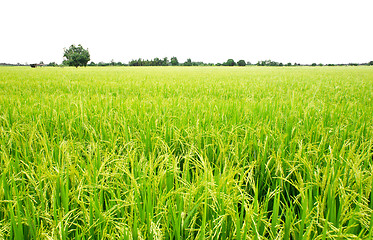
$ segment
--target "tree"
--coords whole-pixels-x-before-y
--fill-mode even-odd
[[[367,64],[369,65],[373,65],[373,61],[371,61]]]
[[[281,63],[270,60],[266,60],[264,61],[258,61],[257,66],[283,66],[283,64]],[[289,63],[286,65],[289,66]]]
[[[246,66],[246,62],[243,60],[239,60],[237,63],[238,66]]]
[[[317,64],[316,63],[312,63],[311,67],[312,66],[317,66]]]
[[[76,68],[79,66],[87,66],[88,61],[90,61],[90,55],[88,49],[84,49],[80,44],[78,46],[72,45],[67,49],[65,47],[64,51],[64,55],[65,61],[64,59],[64,64],[70,66],[75,66]]]
[[[184,61],[184,66],[192,66],[192,62],[190,58],[189,57],[185,63]]]
[[[235,66],[236,64],[233,59],[228,59],[227,62],[223,63],[223,66]]]
[[[59,65],[55,62],[51,62],[46,66],[51,66],[54,67]]]
[[[153,64],[151,65],[156,66],[161,66],[162,60],[156,57],[155,59],[154,57]]]
[[[166,57],[164,57],[162,61],[161,59],[161,66],[168,66],[169,64],[168,58]]]
[[[171,60],[171,65],[174,66],[178,66],[179,64],[178,59],[176,57],[172,57]]]

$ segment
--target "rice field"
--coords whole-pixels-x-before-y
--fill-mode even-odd
[[[298,239],[373,239],[373,67],[293,67],[283,68],[261,67],[124,67],[50,68],[0,67],[0,239]]]

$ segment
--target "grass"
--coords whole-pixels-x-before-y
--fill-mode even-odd
[[[0,72],[0,239],[338,239],[372,239],[373,235],[373,159],[373,69],[369,67],[264,68],[258,67],[235,68],[207,67],[69,68],[45,68],[1,67]]]

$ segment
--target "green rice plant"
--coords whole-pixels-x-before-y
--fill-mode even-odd
[[[256,67],[236,68],[212,67],[168,67],[46,68],[0,67],[0,239],[371,239],[373,227],[373,164],[373,68],[361,66],[357,67],[277,68]]]

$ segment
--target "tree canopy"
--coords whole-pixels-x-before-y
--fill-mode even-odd
[[[232,59],[228,59],[227,62],[223,63],[223,66],[235,66],[236,64],[236,62]]]
[[[179,64],[177,57],[172,57],[171,60],[171,65],[174,66],[178,66]]]
[[[237,63],[238,66],[246,66],[246,64],[245,60],[239,60]]]
[[[90,60],[90,55],[88,49],[84,49],[80,44],[78,46],[72,45],[67,49],[65,47],[64,52],[64,59],[63,64],[65,65],[78,67],[81,66],[87,66],[87,64]]]

